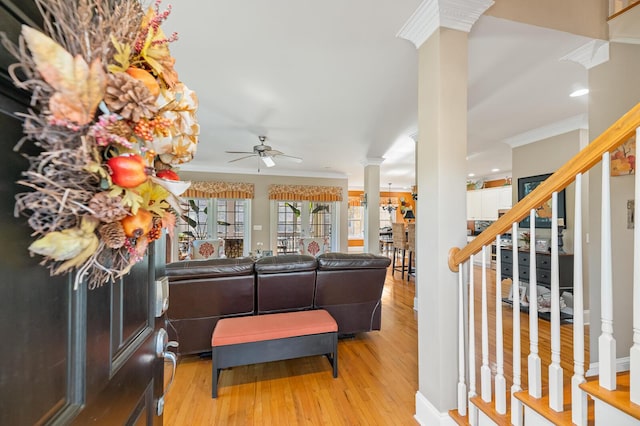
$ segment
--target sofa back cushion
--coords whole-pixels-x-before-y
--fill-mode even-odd
[[[291,255],[270,256],[260,259],[255,263],[256,277],[256,313],[261,314],[313,309],[313,303],[317,264],[315,257],[295,254]]]

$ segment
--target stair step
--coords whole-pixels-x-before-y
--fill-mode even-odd
[[[563,390],[564,412],[557,412],[549,407],[549,397],[547,388],[543,389],[541,398],[535,398],[529,395],[527,390],[515,393],[515,397],[523,403],[527,407],[533,410],[540,415],[551,422],[556,425],[572,425],[571,398],[571,384],[564,386]],[[595,425],[594,403],[587,398],[588,404],[587,413],[588,425]]]
[[[499,426],[507,426],[511,425],[511,415],[510,408],[511,394],[507,392],[506,401],[506,412],[504,415],[498,414],[495,410],[495,395],[492,395],[492,401],[487,403],[479,396],[472,397],[470,400],[481,411],[486,415]]]
[[[634,418],[640,420],[640,406],[631,402],[630,397],[630,372],[617,373],[617,386],[615,391],[610,391],[600,387],[598,377],[590,378],[587,382],[580,385],[582,389],[594,398],[596,398],[612,406]]]
[[[457,409],[453,409],[448,412],[450,417],[452,418],[457,425],[463,426],[467,426],[469,425],[468,412],[466,416],[462,416],[459,414]]]

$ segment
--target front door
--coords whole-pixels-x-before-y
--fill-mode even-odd
[[[157,356],[155,342],[161,320],[155,318],[154,306],[156,277],[164,274],[165,257],[160,240],[128,276],[116,283],[89,290],[84,285],[73,291],[73,276],[50,276],[37,257],[30,257],[27,249],[32,240],[26,217],[14,218],[15,194],[27,190],[15,183],[27,167],[27,160],[12,150],[22,135],[22,123],[13,113],[26,110],[29,100],[25,93],[14,89],[7,76],[7,66],[15,61],[0,47],[0,193],[0,338],[3,344],[0,354],[0,424],[16,426],[37,424],[162,425],[162,416],[157,414],[157,405],[163,390],[163,359]],[[40,13],[31,1],[0,0],[0,28],[15,42],[22,22],[37,27]]]

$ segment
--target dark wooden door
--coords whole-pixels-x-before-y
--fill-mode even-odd
[[[15,183],[27,166],[27,161],[13,149],[21,134],[21,122],[13,113],[27,109],[28,96],[14,89],[7,76],[7,66],[15,61],[0,47],[0,338],[3,344],[0,354],[0,425],[20,426],[37,424],[162,425],[162,416],[157,416],[157,402],[163,390],[163,359],[157,356],[155,341],[161,322],[154,317],[155,278],[164,274],[164,251],[150,246],[149,254],[130,274],[118,282],[90,291],[84,285],[74,291],[71,276],[49,276],[48,270],[38,264],[39,258],[29,256],[27,248],[33,240],[25,217],[14,218],[15,194],[26,190]],[[22,22],[37,26],[39,21],[37,10],[30,0],[17,2],[0,0],[0,29],[16,40]]]

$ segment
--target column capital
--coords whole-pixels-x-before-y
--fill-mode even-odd
[[[433,33],[439,26],[462,31],[469,32],[472,26],[487,9],[494,4],[494,0],[424,0],[400,30],[396,36],[412,42],[418,49]]]
[[[587,70],[608,61],[609,59],[609,41],[595,39],[588,42],[559,59],[562,60],[572,61],[584,66]]]
[[[383,163],[385,159],[380,157],[369,157],[360,162],[364,167],[369,166],[379,166]]]

